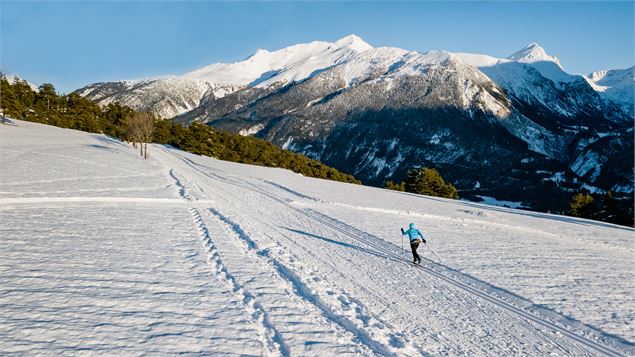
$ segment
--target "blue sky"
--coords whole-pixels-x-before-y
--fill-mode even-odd
[[[60,92],[69,92],[88,83],[120,79],[131,79],[163,74],[178,74],[215,62],[231,62],[245,58],[259,48],[273,50],[293,44],[318,40],[334,41],[353,32],[374,46],[391,46],[420,51],[443,50],[480,53],[504,57],[532,42],[538,42],[550,54],[558,57],[566,70],[572,73],[583,73],[606,68],[625,68],[634,65],[633,2],[617,2],[358,2],[261,2],[155,1],[133,2],[122,1],[96,2],[15,2],[0,0],[1,69],[16,74],[36,84],[52,82]]]

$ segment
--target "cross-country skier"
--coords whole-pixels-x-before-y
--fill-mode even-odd
[[[409,229],[405,231],[401,228],[402,235],[408,235],[409,237],[411,247],[414,260],[413,263],[417,264],[421,262],[421,259],[417,253],[417,248],[421,242],[426,243],[426,241],[422,233],[415,227],[414,223],[410,223]]]

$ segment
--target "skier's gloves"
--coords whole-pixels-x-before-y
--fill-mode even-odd
[[[426,244],[426,240],[424,239],[422,240],[424,244]]]
[[[400,228],[403,235],[404,232],[404,229],[402,228]]]

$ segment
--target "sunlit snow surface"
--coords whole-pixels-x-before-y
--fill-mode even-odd
[[[96,353],[114,355],[197,353],[216,355],[530,355],[633,355],[634,327],[634,230],[603,223],[415,195],[307,178],[284,170],[229,163],[152,145],[149,160],[142,160],[132,147],[102,136],[18,121],[11,125],[0,125],[0,355],[16,352],[26,354]],[[414,221],[426,235],[429,247],[422,247],[423,267],[412,266],[407,250],[402,255],[399,229]]]

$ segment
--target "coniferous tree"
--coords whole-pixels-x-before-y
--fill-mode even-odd
[[[579,193],[574,196],[571,203],[571,207],[570,212],[572,216],[584,218],[592,218],[596,215],[597,211],[594,204],[594,199],[590,194],[586,193]]]
[[[436,169],[422,167],[424,168],[408,170],[407,177],[405,184],[405,190],[409,192],[426,195],[449,198],[455,199],[459,198],[458,193],[455,187],[445,181]]]
[[[392,190],[401,191],[406,191],[405,186],[405,182],[396,183],[390,180],[386,182],[384,188]]]
[[[353,177],[305,156],[285,150],[261,139],[246,137],[217,130],[200,123],[193,123],[188,127],[166,120],[157,120],[153,117],[145,131],[146,135],[132,139],[128,138],[129,129],[126,124],[126,119],[136,112],[115,102],[102,109],[96,104],[76,94],[58,96],[52,84],[45,84],[40,87],[38,92],[33,91],[27,82],[21,80],[12,85],[3,76],[0,80],[1,88],[0,103],[6,116],[46,124],[92,132],[102,133],[119,138],[148,143],[153,142],[168,144],[193,153],[210,156],[223,160],[248,163],[259,165],[285,168],[304,175],[352,183],[362,183]],[[153,124],[156,130],[150,130]]]
[[[39,87],[38,98],[41,98],[46,104],[46,109],[47,111],[51,109],[51,101],[55,100],[57,96],[57,94],[53,85],[49,83],[44,83],[46,84],[43,84]]]
[[[245,137],[214,129],[204,124],[195,122],[188,127],[166,120],[154,120],[155,129],[153,137],[147,141],[170,145],[197,154],[210,156],[223,160],[284,168],[309,176],[353,183],[362,183],[351,175],[346,174],[303,155],[284,150],[264,140],[251,137]],[[39,92],[35,92],[26,81],[19,80],[12,84],[4,77],[0,76],[0,104],[4,113],[8,117],[98,133],[102,133],[121,139],[126,138],[126,118],[133,114],[134,110],[116,103],[110,104],[103,109],[91,101],[75,94],[58,96],[53,85],[49,84],[42,85]],[[633,226],[633,210],[632,199],[614,198],[612,193],[608,193],[602,200],[602,210],[598,212],[591,196],[586,194],[577,195],[571,203],[571,214]],[[458,198],[457,190],[451,184],[447,184],[435,169],[420,168],[409,172],[406,182],[387,182],[385,187],[394,189],[444,197]]]

